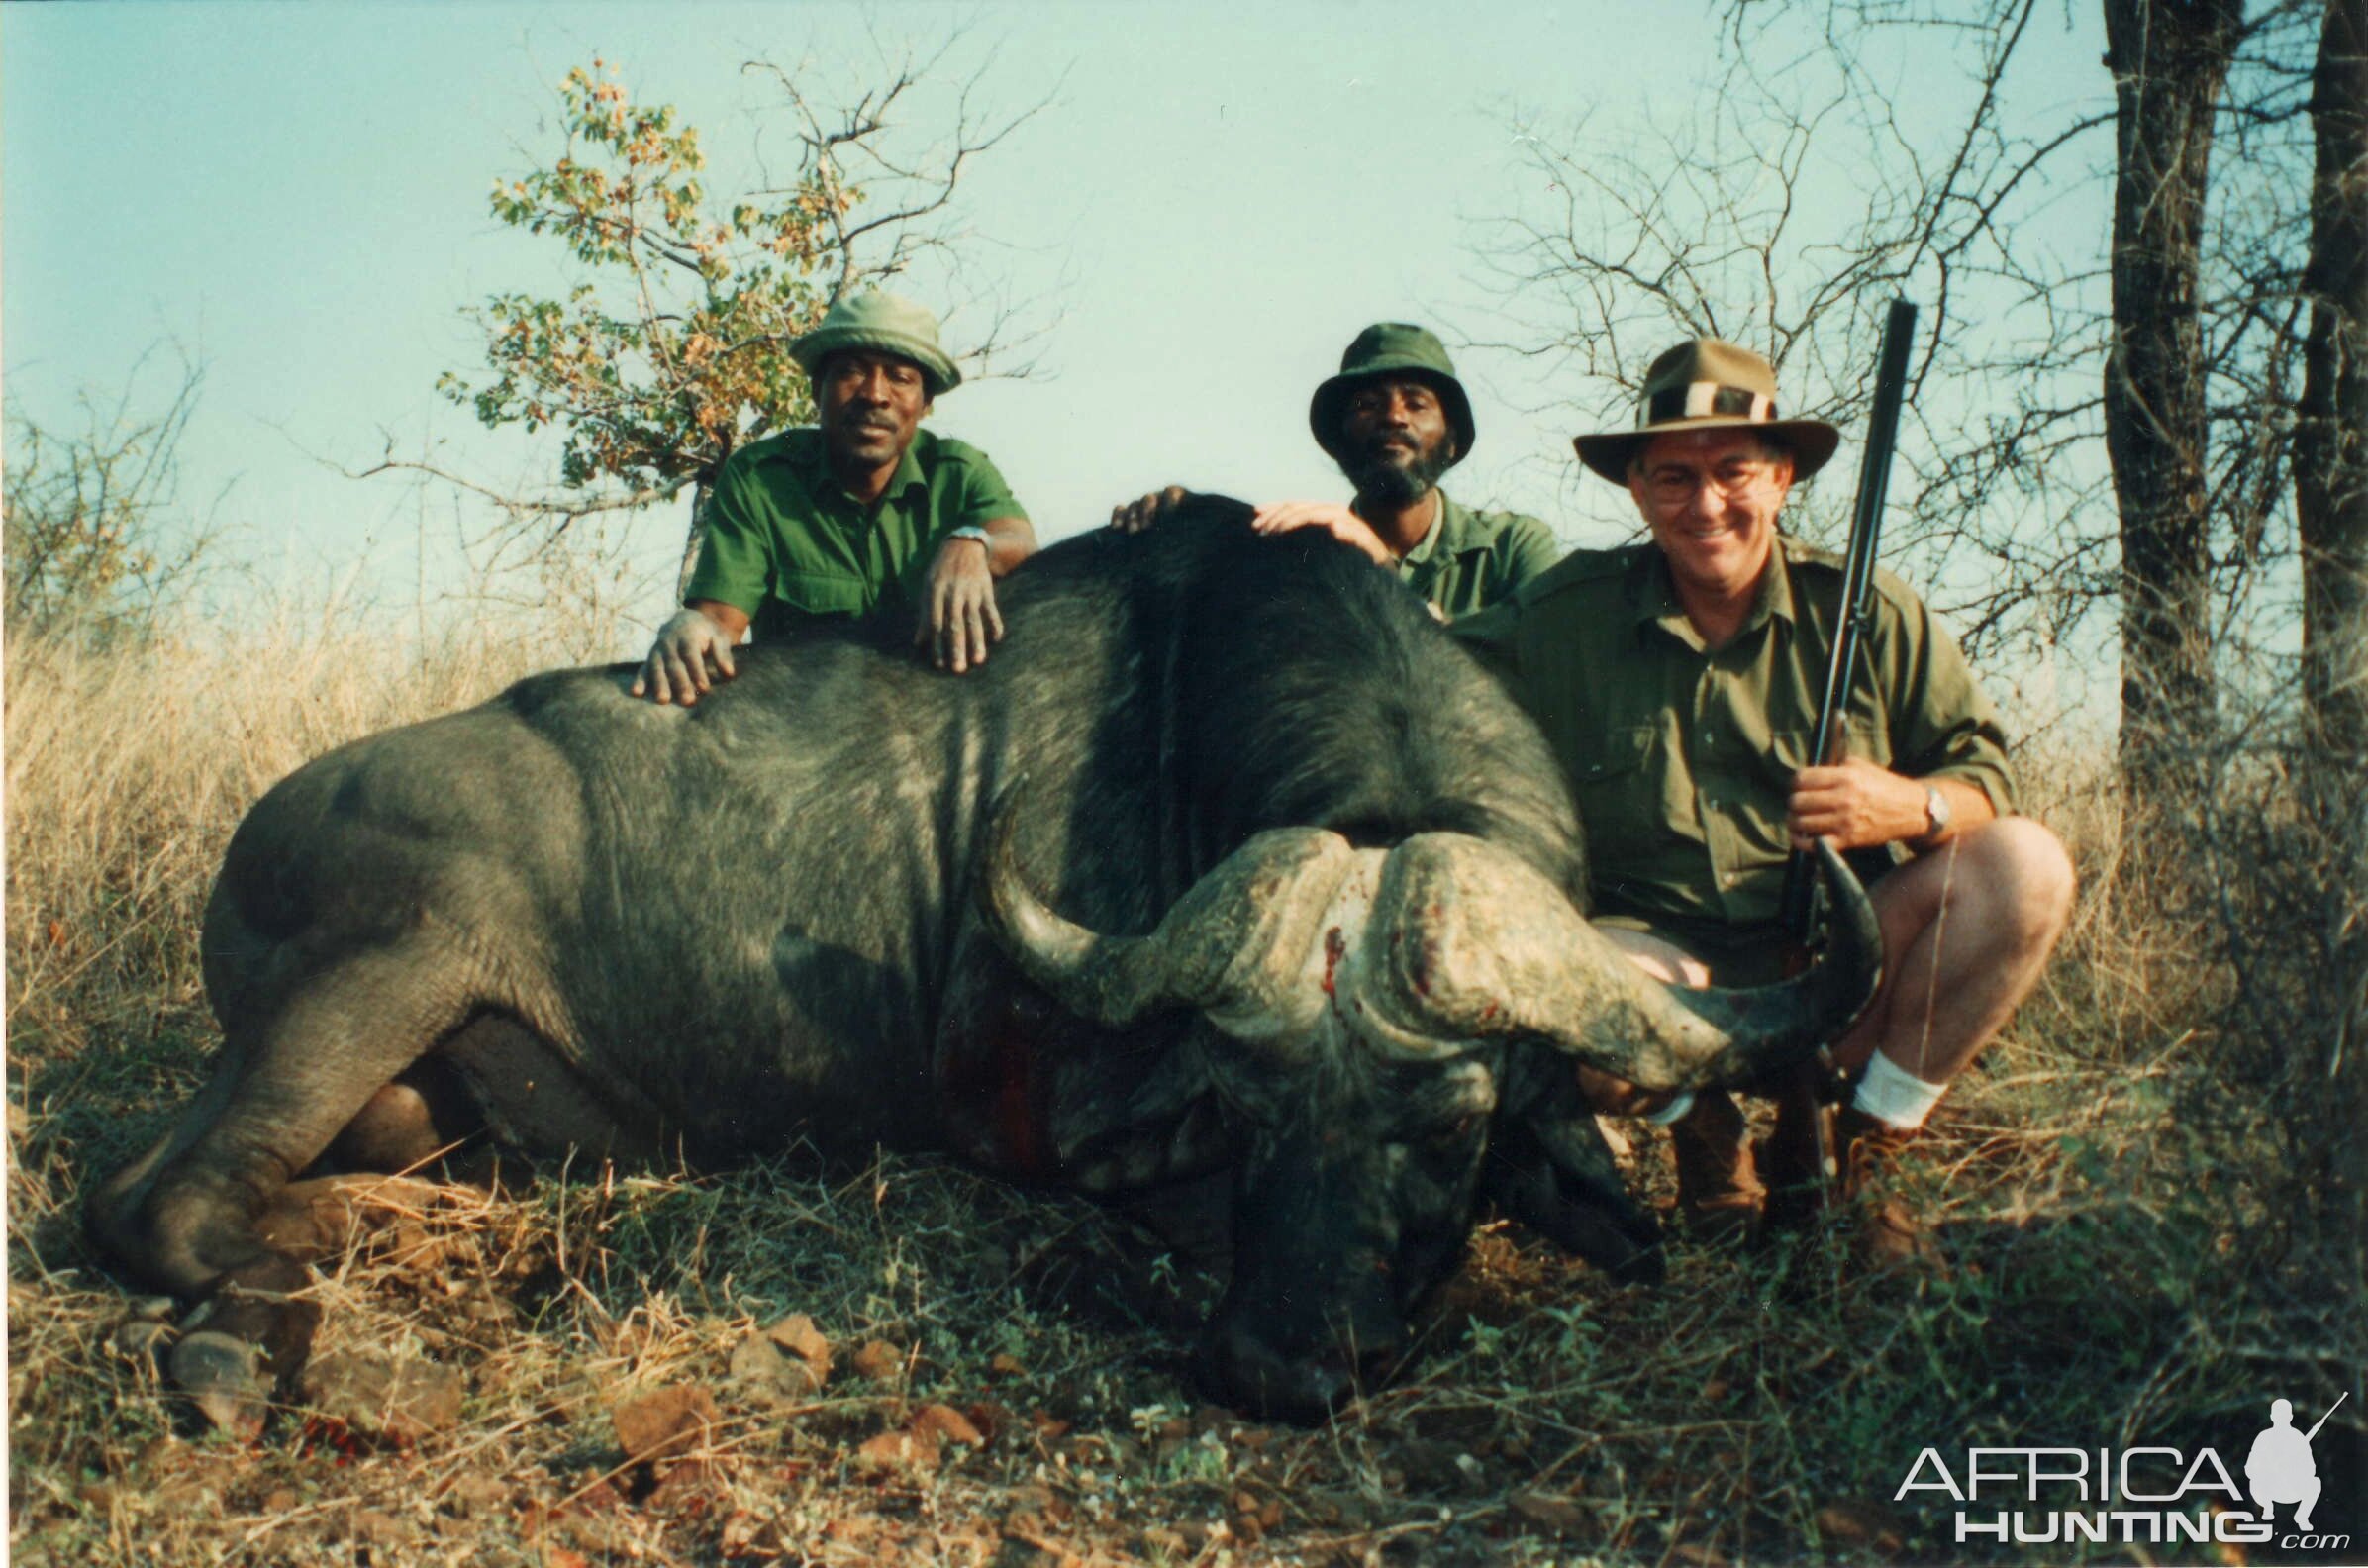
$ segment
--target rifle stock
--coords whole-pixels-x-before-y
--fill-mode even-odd
[[[1873,574],[1890,469],[1904,399],[1917,307],[1906,299],[1895,299],[1890,305],[1880,344],[1875,392],[1845,560],[1842,610],[1829,658],[1808,766],[1830,760],[1871,609]],[[1807,942],[1811,931],[1817,891],[1814,858],[1809,851],[1795,849],[1788,858],[1779,918],[1794,941]]]

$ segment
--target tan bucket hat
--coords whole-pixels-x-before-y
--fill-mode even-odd
[[[872,291],[841,296],[831,305],[819,327],[792,342],[789,351],[811,380],[817,375],[823,359],[833,352],[856,347],[889,353],[913,362],[923,373],[927,390],[933,400],[960,384],[961,373],[940,345],[938,321],[927,308],[911,300],[885,292]]]
[[[1778,436],[1793,454],[1796,478],[1806,478],[1830,459],[1839,442],[1839,430],[1823,420],[1780,417],[1774,372],[1766,358],[1732,343],[1702,337],[1661,353],[1648,368],[1640,393],[1636,426],[1631,430],[1575,437],[1572,444],[1587,468],[1624,487],[1634,452],[1652,437],[1675,431],[1748,428]]]

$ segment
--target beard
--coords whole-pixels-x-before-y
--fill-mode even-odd
[[[1431,489],[1449,464],[1445,438],[1429,446],[1407,451],[1377,441],[1339,464],[1345,476],[1352,482],[1359,497],[1382,506],[1396,507],[1411,504]]]

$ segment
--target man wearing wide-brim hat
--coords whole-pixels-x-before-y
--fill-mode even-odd
[[[1823,835],[1846,850],[1886,851],[1897,863],[1871,887],[1885,941],[1884,983],[1868,1013],[1833,1052],[1857,1083],[1827,1132],[1841,1166],[1830,1178],[1817,1167],[1819,1105],[1806,1093],[1780,1101],[1777,1127],[1754,1161],[1739,1110],[1722,1093],[1675,1101],[1653,1118],[1673,1126],[1684,1218],[1711,1235],[1733,1236],[1833,1212],[1852,1225],[1862,1259],[1879,1265],[1931,1256],[1930,1243],[1876,1179],[2035,982],[2067,917],[2074,881],[2067,855],[2048,830],[2014,813],[2013,784],[1999,719],[1952,638],[1898,578],[1877,572],[1874,612],[1844,719],[1846,756],[1807,756],[1841,608],[1842,562],[1778,531],[1789,490],[1832,457],[1839,433],[1824,421],[1786,417],[1769,362],[1731,343],[1701,338],[1664,352],[1646,371],[1634,427],[1575,439],[1587,468],[1628,490],[1651,537],[1628,548],[1581,551],[1454,630],[1500,668],[1545,732],[1571,777],[1586,828],[1596,914],[1648,969],[1689,983],[1753,984],[1779,977],[1787,955],[1777,911],[1787,852]]]
[[[1317,441],[1356,487],[1352,502],[1295,501],[1262,504],[1254,512],[1253,527],[1264,534],[1318,527],[1368,554],[1448,618],[1482,608],[1552,564],[1560,552],[1551,533],[1539,520],[1519,514],[1471,509],[1452,500],[1438,484],[1443,474],[1470,453],[1477,435],[1468,397],[1439,339],[1424,327],[1380,322],[1361,331],[1343,352],[1338,373],[1320,383],[1310,403],[1309,424]],[[1113,527],[1140,529],[1189,493],[1172,487],[1113,510]]]
[[[807,622],[911,608],[917,616],[916,638],[941,667],[960,673],[982,662],[1003,631],[992,584],[1035,550],[1034,530],[992,462],[977,448],[919,429],[937,398],[960,384],[959,370],[940,345],[937,320],[919,304],[887,293],[844,295],[789,349],[813,385],[819,424],[750,442],[724,461],[709,501],[702,545],[679,612],[660,628],[634,693],[687,704],[734,672],[732,648],[750,629],[759,642]]]

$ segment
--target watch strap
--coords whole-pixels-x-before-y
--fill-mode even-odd
[[[1940,833],[1948,825],[1953,814],[1946,798],[1934,785],[1927,782],[1924,786],[1925,797],[1926,836]]]

